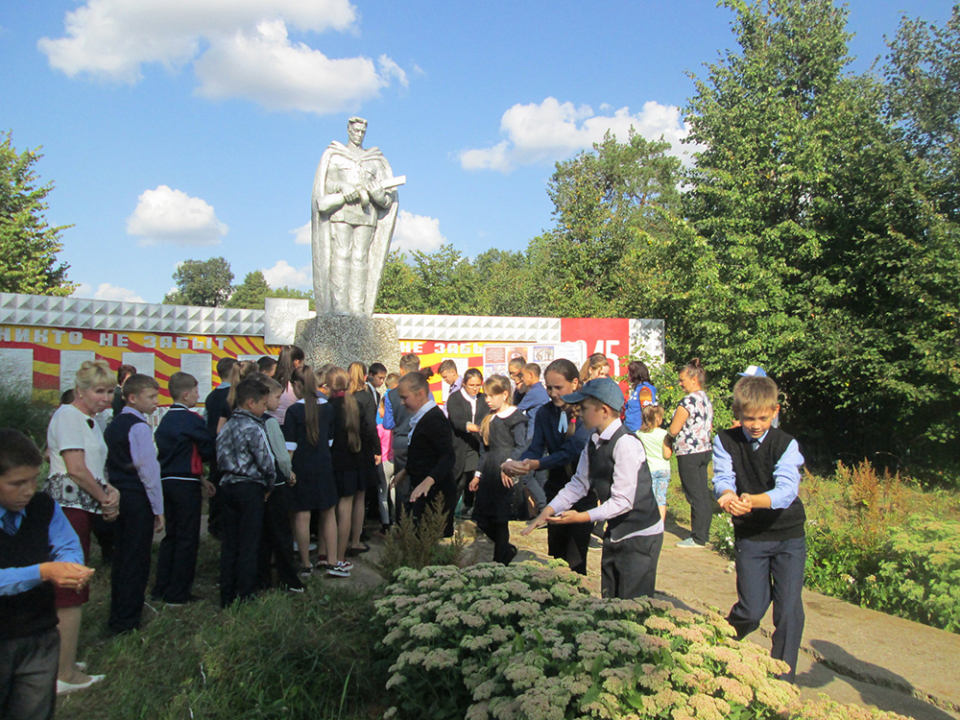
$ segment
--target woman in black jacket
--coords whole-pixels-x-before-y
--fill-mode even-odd
[[[449,419],[453,428],[454,448],[456,453],[455,476],[457,480],[457,498],[463,496],[464,516],[468,518],[473,507],[474,493],[469,490],[468,486],[473,477],[478,474],[482,465],[484,446],[480,431],[480,427],[489,409],[482,391],[483,383],[482,373],[477,368],[470,368],[464,374],[463,385],[459,390],[448,397],[446,404]]]

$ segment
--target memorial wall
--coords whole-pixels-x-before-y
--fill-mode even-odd
[[[59,393],[72,387],[77,369],[84,360],[106,359],[113,369],[124,363],[156,378],[161,384],[161,404],[171,402],[165,387],[170,375],[180,370],[198,377],[202,399],[220,380],[214,368],[220,358],[256,359],[264,355],[276,356],[281,346],[291,342],[298,321],[308,318],[307,301],[269,299],[266,310],[207,308],[0,293],[0,383],[16,388]],[[603,319],[537,318],[426,315],[387,315],[396,323],[401,353],[411,352],[420,356],[422,365],[435,367],[445,359],[454,359],[461,371],[469,367],[481,368],[485,376],[505,372],[509,359],[520,356],[544,366],[556,358],[568,358],[579,366],[591,353],[601,352],[612,359],[614,374],[625,374],[619,359],[639,350],[655,357],[663,357],[663,320],[607,318]],[[446,390],[438,380],[431,386],[440,402]],[[396,358],[383,358],[389,367],[396,364]]]

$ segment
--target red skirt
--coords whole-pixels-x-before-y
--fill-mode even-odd
[[[64,514],[79,537],[84,557],[84,564],[88,562],[90,549],[91,529],[93,514],[83,510],[74,508],[62,508]],[[56,608],[65,608],[82,606],[89,600],[89,585],[80,590],[75,590],[55,587]]]

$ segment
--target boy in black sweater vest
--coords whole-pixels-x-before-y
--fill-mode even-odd
[[[742,377],[734,387],[733,410],[741,426],[721,431],[714,440],[714,492],[722,509],[734,517],[738,600],[727,617],[740,640],[758,627],[772,600],[774,626],[771,656],[786,663],[790,669],[780,678],[794,683],[799,648],[804,624],[802,596],[806,550],[804,526],[806,513],[798,494],[801,467],[804,461],[795,439],[772,425],[779,411],[777,384],[769,377]]]
[[[83,566],[83,553],[77,536],[57,503],[48,495],[37,492],[37,479],[43,457],[33,442],[18,430],[0,428],[0,717],[24,720],[47,720],[54,716],[60,643],[53,585],[78,590],[89,582],[95,570]]]
[[[155,433],[162,481],[166,526],[166,534],[161,542],[157,560],[156,580],[152,593],[154,599],[162,599],[169,605],[178,606],[199,599],[191,593],[195,572],[200,538],[201,516],[203,497],[211,498],[215,492],[214,485],[202,477],[204,463],[211,463],[216,457],[215,437],[210,433],[203,418],[191,410],[199,400],[198,380],[190,374],[178,372],[170,376],[169,391],[174,402],[159,424]]]
[[[124,382],[123,391],[126,404],[121,413],[113,419],[103,435],[108,451],[106,468],[111,484],[120,491],[120,512],[115,525],[115,547],[111,578],[111,599],[109,628],[115,635],[139,628],[149,578],[153,537],[164,530],[164,509],[160,470],[151,429],[145,418],[158,407],[159,384],[151,376],[135,373]]]
[[[662,547],[664,526],[652,489],[652,481],[642,444],[620,421],[620,411],[625,401],[619,385],[609,378],[598,378],[585,384],[576,392],[561,397],[568,404],[580,403],[580,419],[592,433],[580,457],[576,472],[566,485],[521,533],[525,535],[547,522],[558,525],[606,522],[601,560],[601,593],[604,598],[630,599],[654,594],[659,555]],[[591,491],[595,491],[601,505],[586,511],[571,509]]]

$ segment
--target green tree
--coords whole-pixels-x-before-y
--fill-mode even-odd
[[[920,167],[883,113],[884,91],[876,79],[848,74],[846,12],[826,0],[772,0],[752,3],[727,0],[737,14],[733,25],[741,48],[710,67],[688,109],[692,140],[703,146],[688,177],[687,213],[696,232],[707,240],[718,270],[712,311],[684,332],[693,341],[686,353],[700,355],[715,369],[717,381],[731,385],[739,368],[752,363],[766,366],[780,381],[790,407],[788,419],[800,426],[809,445],[833,456],[842,451],[857,457],[877,453],[907,454],[957,415],[958,367],[957,301],[960,296],[960,261],[954,228],[941,223],[922,187]]]
[[[631,130],[625,142],[620,142],[610,133],[589,152],[581,153],[569,161],[558,162],[547,191],[555,205],[554,214],[556,222],[554,229],[534,239],[528,249],[538,298],[557,315],[609,317],[621,312],[622,269],[624,257],[635,244],[638,234],[659,236],[670,228],[663,215],[679,210],[680,198],[677,188],[681,161],[667,154],[671,146],[666,141],[648,141]]]
[[[231,308],[247,308],[260,309],[264,307],[264,299],[270,295],[271,290],[264,277],[262,271],[257,270],[246,275],[243,282],[235,287],[224,307]]]
[[[49,208],[45,200],[53,188],[53,182],[40,186],[33,166],[42,157],[37,150],[18,153],[12,145],[11,135],[8,131],[0,144],[0,292],[64,296],[70,295],[76,286],[68,282],[66,275],[69,265],[57,261],[56,254],[62,250],[61,232],[71,226],[49,227],[43,213]]]
[[[939,210],[953,220],[960,220],[960,5],[954,5],[951,17],[942,29],[919,19],[903,18],[896,37],[891,43],[885,73],[887,84],[887,110],[892,120],[902,126],[906,139],[923,165]]]
[[[393,250],[388,256],[384,266],[375,309],[379,313],[405,314],[419,312],[421,291],[422,287],[418,278],[411,267],[406,261],[401,251]]]
[[[172,276],[178,288],[164,298],[164,304],[173,304],[212,307],[223,307],[231,295],[234,276],[226,259],[222,257],[215,257],[205,261],[187,260],[179,265]]]

